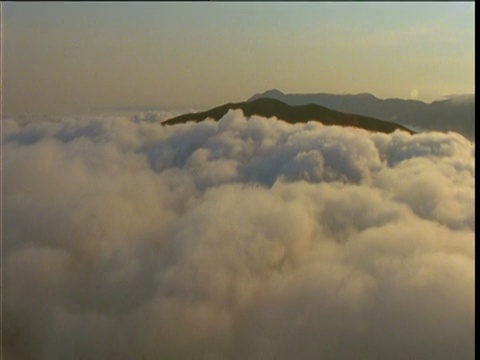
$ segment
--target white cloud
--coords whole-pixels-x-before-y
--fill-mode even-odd
[[[241,111],[231,111],[218,122],[211,121],[168,126],[124,116],[21,123],[11,119],[4,123],[3,319],[4,355],[8,358],[56,359],[73,358],[131,359],[136,358],[260,359],[375,358],[474,358],[474,144],[454,133],[382,134],[351,128],[327,127],[317,123],[290,125],[281,121],[254,116],[247,121]]]

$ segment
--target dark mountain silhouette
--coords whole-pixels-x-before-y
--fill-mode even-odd
[[[198,122],[207,118],[211,118],[217,121],[223,117],[230,109],[241,109],[245,116],[259,115],[265,117],[276,117],[281,120],[291,123],[304,123],[311,120],[320,122],[325,125],[330,125],[349,126],[361,128],[371,131],[389,133],[398,129],[413,133],[412,131],[402,126],[395,123],[355,114],[348,114],[326,108],[326,107],[314,104],[294,106],[286,104],[279,100],[268,98],[260,98],[252,101],[237,103],[229,103],[203,112],[186,114],[172,118],[163,122],[162,124],[171,125],[191,121]]]
[[[261,98],[270,98],[278,100],[290,105],[297,105],[317,104],[337,111],[356,114],[394,122],[405,126],[427,130],[444,131],[455,131],[472,140],[474,139],[475,115],[475,98],[474,94],[468,95],[452,96],[444,100],[435,101],[429,104],[418,100],[388,99],[380,99],[369,93],[365,93],[354,95],[341,95],[320,93],[312,94],[285,94],[278,90],[274,89],[253,96],[247,101],[254,101]]]

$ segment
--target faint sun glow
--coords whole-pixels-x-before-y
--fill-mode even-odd
[[[415,88],[411,90],[410,93],[410,97],[414,99],[418,98],[419,94],[419,93],[418,89]]]

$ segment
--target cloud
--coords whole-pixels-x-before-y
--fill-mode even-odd
[[[188,113],[195,112],[195,109],[181,109],[177,110],[149,110],[141,112],[125,112],[126,115],[131,115],[136,122],[146,121],[149,122],[161,122],[183,114]]]
[[[245,117],[240,110],[229,111],[221,120],[167,126],[145,119],[127,117],[77,118],[21,123],[11,118],[4,122],[3,275],[3,345],[6,358],[56,359],[75,358],[131,359],[136,358],[216,359],[421,358],[474,358],[474,144],[456,133],[383,134],[314,123],[291,125],[274,118]]]

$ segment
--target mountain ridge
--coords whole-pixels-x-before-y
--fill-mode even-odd
[[[380,99],[369,93],[349,94],[308,93],[302,94],[286,94],[277,89],[270,89],[262,93],[257,93],[246,101],[254,101],[260,98],[273,98],[290,105],[296,105],[317,104],[339,112],[351,113],[397,123],[406,126],[435,131],[455,131],[472,140],[474,139],[475,117],[475,94],[448,95],[444,100],[436,100],[430,103],[426,103],[420,100],[391,98],[385,99]]]
[[[413,131],[396,123],[350,113],[339,112],[317,104],[298,105],[289,105],[279,100],[266,97],[250,101],[235,103],[230,102],[203,112],[184,114],[164,121],[161,125],[172,125],[191,121],[198,122],[207,118],[211,118],[217,121],[227,113],[231,109],[241,109],[245,116],[249,117],[255,115],[266,117],[276,117],[280,120],[290,123],[304,123],[310,121],[316,121],[326,125],[350,126],[360,128],[371,131],[390,133],[396,130],[402,130],[413,134]]]

